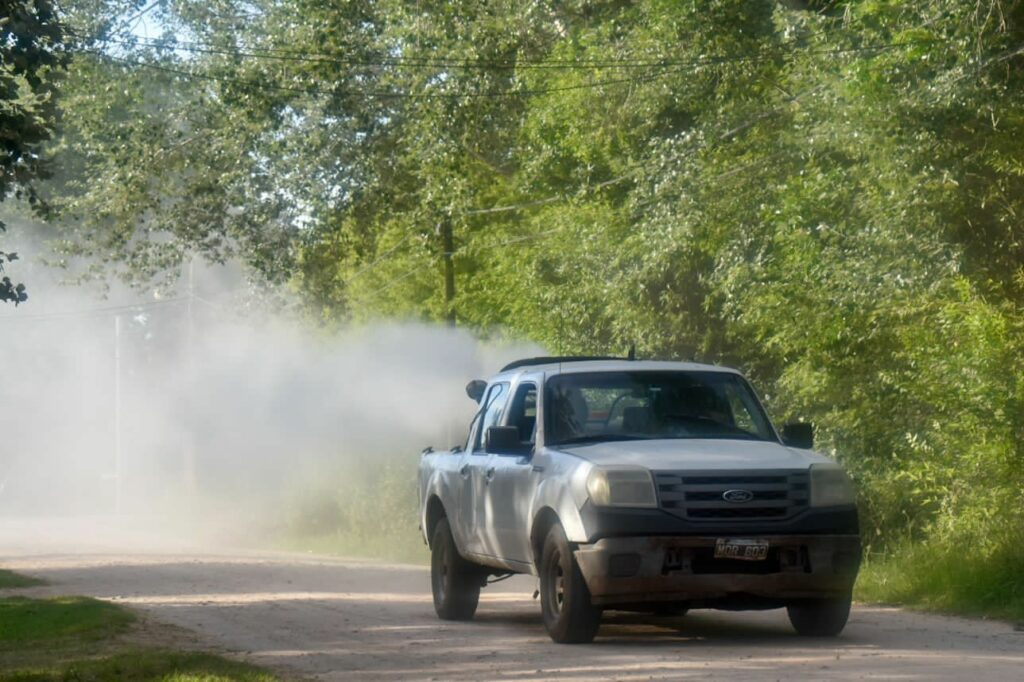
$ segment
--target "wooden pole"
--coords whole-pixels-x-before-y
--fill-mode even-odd
[[[445,216],[442,221],[441,226],[442,245],[444,250],[445,304],[445,312],[447,325],[452,327],[456,326],[456,314],[454,302],[455,296],[455,278],[453,256],[454,258],[454,243],[451,220],[450,216]]]
[[[115,513],[119,515],[122,513],[123,497],[123,473],[121,427],[121,411],[122,407],[121,390],[121,315],[115,315],[114,320],[114,472],[115,494]]]

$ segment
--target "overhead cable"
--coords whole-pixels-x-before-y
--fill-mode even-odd
[[[99,42],[171,52],[176,51],[247,58],[312,63],[325,63],[348,67],[477,70],[546,70],[648,69],[652,68],[685,67],[770,59],[786,49],[800,47],[796,40],[764,48],[753,54],[705,55],[688,59],[667,58],[643,59],[531,59],[518,57],[505,60],[445,57],[436,59],[422,58],[355,59],[336,52],[313,52],[275,48],[229,48],[213,44],[188,41],[170,41],[139,38],[105,38]],[[882,51],[894,48],[946,42],[940,39],[919,39],[839,48],[802,48],[801,54],[830,56]]]
[[[611,79],[557,87],[516,90],[492,90],[480,92],[465,91],[461,92],[412,92],[334,89],[277,85],[268,82],[215,75],[182,69],[149,62],[143,62],[114,56],[95,50],[82,51],[128,66],[153,70],[187,78],[215,82],[260,90],[287,92],[299,94],[326,96],[330,97],[349,96],[382,99],[453,99],[476,98],[508,98],[527,97],[616,85],[645,83],[663,77],[672,71],[665,70],[649,76]]]

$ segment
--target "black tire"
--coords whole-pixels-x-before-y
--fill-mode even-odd
[[[476,565],[466,560],[459,554],[453,538],[448,520],[444,517],[436,524],[431,544],[431,582],[435,611],[440,618],[446,620],[468,620],[473,618],[478,605],[481,587],[482,573]]]
[[[797,633],[803,636],[818,637],[830,637],[838,635],[844,628],[848,620],[851,607],[852,598],[850,594],[836,598],[802,600],[788,605],[787,610],[790,621]]]
[[[540,565],[540,588],[542,615],[545,628],[552,640],[558,643],[586,643],[592,641],[600,626],[601,610],[593,606],[589,591],[573,555],[570,545],[561,526],[557,524],[550,529],[543,546]]]

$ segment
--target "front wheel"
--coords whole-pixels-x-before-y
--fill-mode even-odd
[[[540,584],[542,615],[545,627],[552,640],[558,643],[586,643],[593,640],[600,626],[601,611],[592,604],[589,591],[573,555],[562,526],[556,524],[548,533],[542,551],[540,569]]]
[[[435,528],[431,544],[431,580],[434,606],[437,614],[443,620],[472,620],[478,605],[481,586],[481,573],[477,566],[466,560],[459,554],[453,538],[448,520],[444,518],[439,521]]]
[[[820,599],[810,599],[792,603],[787,608],[789,618],[797,633],[803,636],[822,637],[829,637],[838,635],[844,628],[848,620],[852,598],[849,593],[841,597]]]

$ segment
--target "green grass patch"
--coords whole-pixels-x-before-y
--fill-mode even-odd
[[[65,597],[46,599],[12,597],[0,599],[0,682],[269,682],[279,679],[263,669],[207,653],[177,651],[154,647],[139,647],[127,640],[137,619],[132,612],[114,604],[84,597]]]
[[[988,551],[968,544],[961,546],[938,543],[917,544],[903,543],[886,555],[869,557],[862,567],[856,587],[856,597],[859,601],[909,606],[924,610],[963,615],[993,617],[1024,623],[1024,549],[1014,544],[1002,544]]]
[[[66,662],[50,666],[42,666],[0,673],[0,679],[4,682],[184,682],[273,682],[280,678],[257,667],[205,653],[185,653],[159,650],[133,649],[111,656]]]
[[[53,640],[73,638],[81,640],[96,640],[112,636],[124,631],[135,618],[130,612],[113,604],[84,597],[62,597],[46,599],[30,599],[22,597],[0,598],[0,650],[30,646],[50,646]]]
[[[8,570],[0,569],[0,589],[19,588],[23,588],[44,585],[44,581],[38,579],[13,572]]]
[[[267,539],[273,546],[292,551],[308,552],[424,565],[430,558],[417,527],[419,511],[415,478],[409,476],[408,462],[403,457],[389,456],[383,458],[358,459],[346,458],[344,466],[331,473],[323,473],[316,478],[296,487],[284,501],[279,525],[268,533]]]
[[[425,565],[429,563],[429,551],[419,534],[410,532],[399,535],[386,535],[370,538],[342,533],[333,533],[302,535],[291,535],[280,538],[275,544],[278,548],[289,551],[315,553],[343,557],[372,559],[417,565]]]

